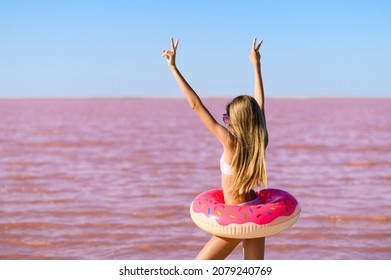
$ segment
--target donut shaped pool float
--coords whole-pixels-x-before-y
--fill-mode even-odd
[[[260,200],[259,204],[251,205],[228,205],[224,204],[224,198],[222,189],[213,189],[202,193],[195,197],[190,207],[191,218],[198,227],[205,231],[217,236],[240,239],[246,239],[257,238],[276,234],[292,226],[298,220],[301,210],[300,205],[294,196],[283,190],[277,189],[262,189],[256,192]]]

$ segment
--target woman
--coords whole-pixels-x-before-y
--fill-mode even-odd
[[[259,199],[255,194],[254,187],[262,185],[266,188],[267,178],[265,160],[265,151],[268,141],[268,136],[264,108],[264,93],[261,73],[260,54],[259,50],[263,41],[261,40],[257,46],[256,37],[253,42],[249,58],[254,68],[254,97],[243,95],[234,98],[227,106],[227,112],[222,117],[228,128],[218,123],[204,105],[199,97],[183,77],[177,67],[175,60],[179,39],[175,43],[171,37],[171,50],[163,50],[162,57],[166,58],[168,65],[182,92],[193,110],[200,118],[209,131],[216,137],[223,147],[223,153],[220,161],[221,177],[221,182],[224,195],[225,204],[232,205],[249,205],[259,203]],[[245,240],[213,236],[200,252],[195,259],[225,259],[241,241],[244,249],[244,259],[264,259],[265,237]]]

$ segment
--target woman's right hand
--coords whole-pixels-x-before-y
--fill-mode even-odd
[[[174,41],[172,37],[171,39],[171,51],[169,50],[163,50],[162,53],[162,57],[166,58],[169,67],[176,67],[175,60],[176,55],[176,51],[179,41],[179,39],[178,38],[174,44]]]
[[[257,65],[260,64],[260,60],[261,56],[259,51],[260,47],[263,42],[263,40],[261,40],[257,46],[256,42],[257,38],[255,36],[253,43],[251,51],[251,54],[249,55],[249,59],[253,65]]]

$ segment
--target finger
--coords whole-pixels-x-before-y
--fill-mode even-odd
[[[177,39],[174,46],[175,47],[174,50],[176,50],[179,42],[179,38],[177,38]]]
[[[261,40],[256,48],[257,52],[259,50],[263,42],[263,40]]]
[[[169,57],[172,52],[167,50],[163,50],[162,53],[162,57],[167,57],[165,58]]]
[[[257,38],[255,37],[254,36],[253,45],[253,49],[256,49],[256,42]]]
[[[161,56],[168,59],[171,57],[173,56],[169,54],[171,53],[163,53]]]
[[[174,41],[172,37],[170,39],[171,41],[171,45],[172,51],[175,51]]]

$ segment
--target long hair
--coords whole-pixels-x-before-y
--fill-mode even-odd
[[[246,95],[241,95],[232,100],[227,106],[227,113],[229,116],[229,123],[233,136],[235,144],[235,150],[232,163],[234,170],[232,182],[229,193],[235,198],[248,197],[253,187],[258,186],[267,187],[267,178],[265,156],[265,151],[268,139],[265,119],[262,111],[257,102],[253,97]]]

